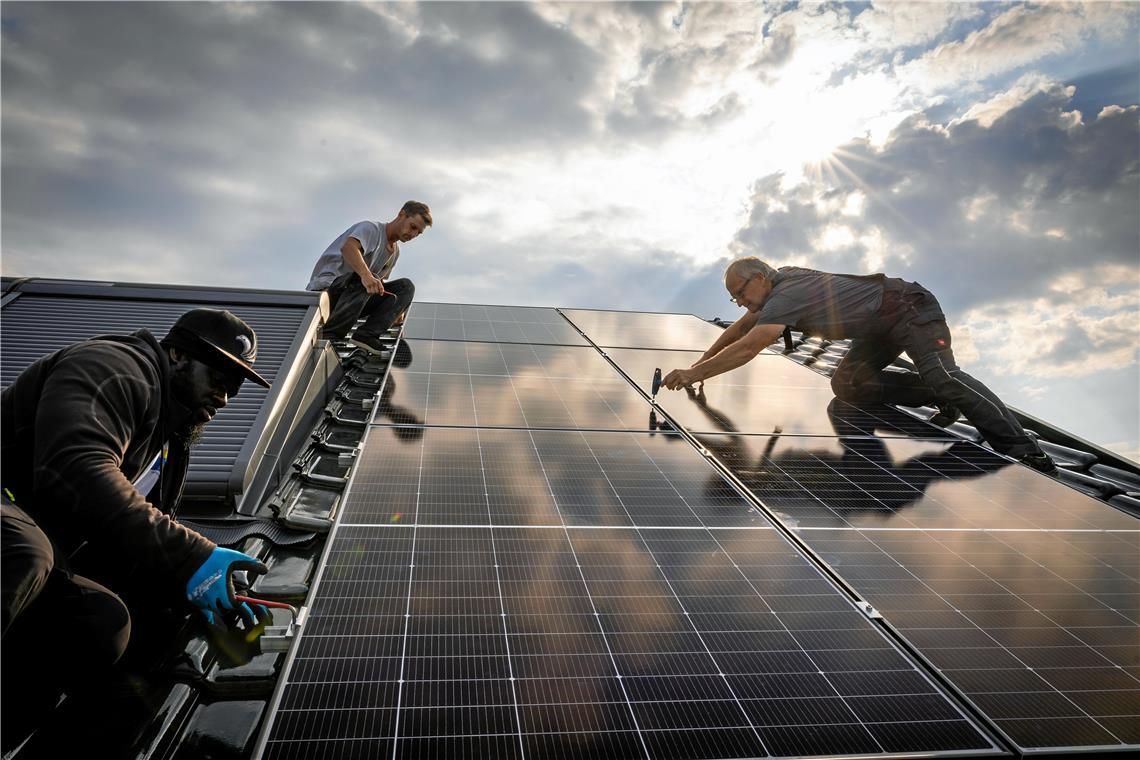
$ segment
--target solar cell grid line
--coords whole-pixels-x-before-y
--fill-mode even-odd
[[[614,653],[601,622],[596,604],[589,590],[581,563],[572,542],[564,520],[561,520],[565,539],[570,549],[580,582],[585,589],[591,611],[611,666],[619,687],[640,747],[646,758],[650,758],[651,754],[629,696],[628,691],[622,679],[622,674],[617,664]],[[542,467],[543,477],[553,502],[558,510],[556,497],[545,468]],[[534,441],[533,433],[529,433],[536,456],[541,460],[537,445]],[[561,509],[559,513],[561,519]]]
[[[1115,599],[1134,600],[1140,593],[1133,568],[1140,540],[1137,532],[939,531],[812,530],[811,543],[827,560],[845,565],[844,577],[938,670],[950,680],[1022,750],[1088,751],[1140,749],[1140,671],[1137,667],[1137,617],[1131,609],[1117,610],[1110,605]],[[1060,555],[1065,558],[1065,567],[1051,570],[1049,557]],[[1034,558],[1046,552],[1046,562]]]
[[[517,727],[520,757],[525,757],[525,749],[522,737],[522,722],[519,713],[519,703],[515,684],[516,680],[510,656],[510,640],[506,621],[507,613],[506,606],[503,600],[502,581],[499,570],[500,566],[496,548],[493,529],[487,529],[491,539],[492,558],[494,563],[496,586],[498,592],[500,607],[500,618],[505,642],[508,671],[510,681],[515,721]],[[486,474],[486,463],[483,457],[481,441],[478,437],[478,430],[476,430],[477,444],[480,455],[480,468],[483,475],[483,481],[484,491],[487,496],[487,514],[488,524],[492,524],[489,490]]]

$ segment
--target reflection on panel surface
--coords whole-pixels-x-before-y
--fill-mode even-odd
[[[429,428],[410,429],[374,427],[361,457],[341,518],[348,523],[417,523],[421,524],[721,526],[768,525],[765,519],[703,458],[679,436],[662,434]]]
[[[702,352],[711,346],[722,333],[722,329],[693,315],[602,311],[579,309],[560,309],[562,313],[567,317],[598,346],[658,349],[673,349]]]
[[[591,347],[522,345],[478,342],[402,340],[383,390],[376,421],[384,424],[473,425],[542,428],[648,430],[650,405]]]
[[[588,342],[553,308],[423,303],[416,302],[411,308],[404,329],[404,337],[411,338],[526,343],[584,345]]]
[[[800,535],[1021,748],[1140,746],[1140,584],[1137,579],[1140,540],[1135,532],[945,531],[803,530]]]
[[[266,758],[361,757],[707,758],[901,753],[994,748],[982,735],[780,536],[771,530],[358,527],[339,528],[270,731]]]
[[[686,429],[699,432],[771,433],[777,429],[787,435],[866,435],[950,438],[945,431],[883,404],[856,406],[836,399],[826,378],[780,356],[761,354],[746,365],[711,379],[694,390],[669,391],[663,388],[657,395],[657,403]],[[606,352],[616,364],[646,392],[650,391],[655,368],[661,368],[664,375],[672,369],[687,368],[700,357],[700,353],[613,349]]]
[[[891,438],[856,438],[695,434],[697,439],[787,525],[838,527],[1048,529],[1137,529],[1136,519],[1023,466],[1012,463],[973,443]]]

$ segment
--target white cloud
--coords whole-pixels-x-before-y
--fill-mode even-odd
[[[1129,26],[1135,27],[1134,6],[1101,2],[1081,3],[1049,2],[1049,3],[1013,5],[997,16],[987,25],[970,33],[963,39],[942,43],[899,69],[900,79],[923,91],[935,91],[965,84],[973,88],[988,78],[1026,66],[1049,56],[1064,54],[1088,39],[1097,35],[1114,36]]]

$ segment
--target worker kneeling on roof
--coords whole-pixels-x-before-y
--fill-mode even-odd
[[[689,369],[673,369],[662,382],[673,391],[744,365],[780,336],[786,327],[829,339],[852,338],[851,346],[832,377],[832,388],[839,399],[852,402],[888,402],[912,407],[934,405],[940,410],[931,421],[946,426],[964,414],[995,450],[1043,472],[1053,473],[1057,468],[995,394],[957,366],[951,348],[951,337],[944,315],[934,295],[919,284],[878,274],[866,275],[832,274],[799,267],[774,268],[752,256],[736,259],[727,268],[723,279],[732,301],[748,312],[733,323]],[[884,372],[904,350],[915,365],[918,373]]]
[[[250,556],[220,547],[172,519],[186,479],[189,449],[204,427],[248,379],[268,388],[268,382],[252,368],[256,354],[257,336],[247,324],[228,311],[201,308],[184,313],[160,342],[144,329],[128,336],[102,336],[74,344],[41,358],[24,370],[2,394],[2,622],[4,745],[11,746],[22,726],[11,725],[18,704],[35,711],[34,702],[53,704],[61,689],[74,689],[106,672],[123,654],[131,633],[131,617],[119,596],[87,575],[113,582],[125,566],[129,577],[144,576],[157,604],[186,603],[202,610],[211,623],[238,613],[252,623],[267,611],[236,604],[230,574],[236,569],[265,572],[265,566]]]
[[[380,337],[403,316],[414,299],[415,286],[408,278],[388,279],[400,255],[400,243],[407,243],[422,234],[433,222],[429,207],[420,201],[408,200],[394,218],[386,223],[362,221],[341,233],[318,258],[306,289],[312,291],[327,291],[330,301],[330,314],[322,330],[322,339],[344,340],[359,318],[364,317],[364,323],[352,331],[349,342],[372,354],[380,355],[384,348]]]

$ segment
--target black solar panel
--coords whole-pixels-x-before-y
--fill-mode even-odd
[[[342,525],[335,536],[265,749],[264,757],[739,757],[866,754],[961,749],[993,750],[993,746],[861,615],[773,530],[764,529],[515,528]]]
[[[1140,584],[1137,571],[1140,543],[1137,532],[1009,531],[827,530],[804,530],[805,539],[939,670],[962,691],[1022,749],[1122,749],[1140,744]]]
[[[709,348],[722,333],[722,329],[695,316],[687,314],[673,314],[622,312],[564,308],[559,310],[597,345],[604,348],[619,347],[654,349],[670,349],[702,352]]]
[[[411,340],[403,343],[390,371],[377,418],[381,423],[402,424],[472,425],[544,428],[647,429],[650,406],[592,347],[519,345],[475,342]]]
[[[403,335],[408,338],[551,344],[582,345],[588,343],[555,309],[511,306],[489,306],[458,304],[416,303],[410,308]]]
[[[718,376],[691,390],[671,391],[663,388],[656,396],[657,403],[682,426],[694,432],[717,432],[770,433],[777,430],[787,435],[865,435],[951,438],[947,432],[884,404],[853,405],[836,399],[827,379],[777,355],[761,354],[744,366]],[[673,369],[689,367],[701,357],[697,352],[656,351],[625,349],[611,349],[606,352],[628,377],[649,394],[655,368],[661,368],[664,375]]]

